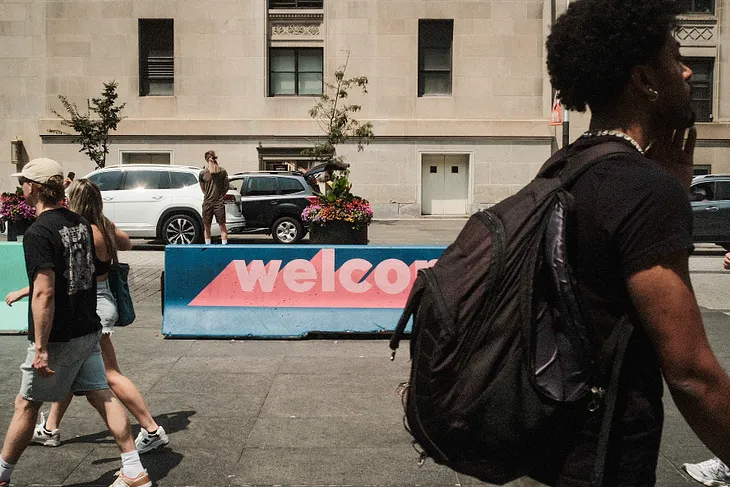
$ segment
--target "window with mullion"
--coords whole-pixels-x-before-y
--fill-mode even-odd
[[[715,11],[715,4],[714,0],[681,0],[681,3],[684,8],[684,11],[688,13],[704,13],[713,14]]]
[[[419,24],[419,52],[418,63],[419,67],[418,80],[418,97],[427,96],[452,95],[452,55],[453,33],[453,20],[428,20],[420,19]]]
[[[686,58],[682,61],[694,72],[691,79],[692,89],[691,99],[697,122],[711,122],[713,118],[713,82],[714,58]]]
[[[318,95],[322,93],[323,87],[323,50],[319,48],[270,48],[269,55],[270,76],[269,87],[269,96],[295,96]]]

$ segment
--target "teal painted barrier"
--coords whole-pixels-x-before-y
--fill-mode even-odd
[[[171,337],[250,337],[275,338],[301,337],[314,332],[343,333],[386,333],[394,330],[419,269],[433,266],[444,250],[444,246],[340,246],[322,247],[314,245],[167,245],[165,252],[163,319],[162,334]]]
[[[27,331],[28,325],[28,298],[24,298],[9,307],[4,301],[7,294],[12,291],[28,286],[22,243],[12,242],[0,242],[0,333],[14,333]]]

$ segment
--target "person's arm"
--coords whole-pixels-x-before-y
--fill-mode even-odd
[[[115,224],[115,235],[114,235],[117,247],[118,250],[123,251],[132,250],[132,243],[130,238],[127,233],[119,229]]]
[[[6,304],[9,306],[23,298],[28,296],[30,292],[30,288],[31,287],[27,286],[23,288],[9,293],[8,293],[5,299]]]
[[[46,377],[56,373],[49,368],[48,342],[54,318],[55,295],[55,271],[52,269],[41,269],[35,275],[33,283],[33,295],[31,301],[32,314],[35,337],[34,341],[35,349],[35,357],[33,363],[33,367],[41,376]]]
[[[698,437],[725,463],[730,463],[730,379],[719,363],[710,347],[703,325],[699,308],[690,282],[687,252],[680,252],[662,260],[661,264],[637,272],[627,278],[628,290],[649,337],[658,354],[663,374],[676,405]]]

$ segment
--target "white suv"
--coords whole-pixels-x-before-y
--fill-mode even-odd
[[[131,237],[158,238],[166,244],[186,244],[202,242],[202,207],[203,195],[198,181],[199,167],[187,166],[156,164],[125,165],[109,166],[90,173],[85,177],[96,183],[102,192],[104,204],[104,214]],[[228,231],[235,231],[240,227],[245,227],[245,219],[240,212],[240,194],[230,189],[224,199],[225,203]],[[214,223],[211,230],[214,236],[220,236],[219,226]]]

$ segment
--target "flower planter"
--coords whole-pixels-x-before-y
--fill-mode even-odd
[[[366,245],[368,242],[368,227],[366,225],[361,228],[356,230],[352,228],[351,223],[342,221],[333,221],[323,225],[312,224],[309,229],[309,243],[314,244],[320,244],[361,245]]]
[[[7,232],[7,241],[22,241],[22,236],[32,223],[32,221],[27,220],[23,220],[15,221],[11,220],[7,222],[8,229]]]

